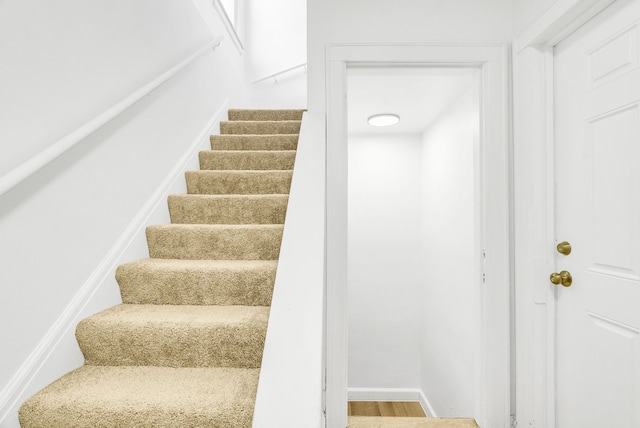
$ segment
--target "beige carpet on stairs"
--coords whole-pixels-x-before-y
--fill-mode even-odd
[[[261,361],[302,113],[298,110],[229,110],[229,122],[221,122],[221,135],[211,136],[211,150],[199,153],[200,170],[186,172],[187,194],[168,197],[171,224],[147,227],[147,236],[150,258],[124,264],[115,271],[123,303],[81,321],[75,330],[78,343],[85,357],[84,366],[65,375],[24,402],[18,412],[22,428],[219,427],[251,427]]]

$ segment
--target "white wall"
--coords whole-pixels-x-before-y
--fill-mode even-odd
[[[423,281],[421,274],[420,198],[421,190],[420,169],[421,138],[417,135],[353,136],[349,138],[349,154],[348,269],[349,273],[348,282],[348,384],[349,388],[381,389],[386,388],[419,388],[420,368],[420,310],[418,298]]]
[[[326,45],[330,43],[408,43],[423,42],[490,42],[509,43],[511,35],[511,0],[383,0],[374,2],[366,0],[307,0],[308,24],[308,51],[309,73],[308,106],[310,111],[325,112],[325,63]]]
[[[325,166],[323,141],[325,137],[325,120],[323,115],[304,112],[297,148],[296,165],[293,174],[269,320],[254,411],[252,428],[323,428],[323,386],[325,372],[323,351],[324,339],[323,321],[324,317],[325,223]]]
[[[513,0],[513,29],[515,34],[524,29],[529,25],[547,8],[559,0]]]
[[[273,79],[268,79],[251,85],[251,106],[254,108],[263,108],[270,109],[274,108],[295,109],[304,109],[307,105],[307,74],[305,68],[299,68],[277,77],[277,82]]]
[[[2,57],[0,64],[0,115],[3,119],[0,129],[0,142],[16,142],[7,146],[0,161],[0,175],[64,136],[131,93],[181,60],[210,37],[204,26],[199,24],[200,17],[193,8],[171,0],[130,2],[124,1],[113,2],[105,1],[86,2],[79,0],[22,2],[15,0],[7,0],[0,3],[0,50]],[[189,28],[188,33],[182,34],[184,28]]]
[[[164,200],[155,211],[151,196],[157,193],[180,159],[210,130],[215,114],[228,103],[242,104],[247,92],[238,70],[243,71],[241,58],[229,42],[214,51],[207,51],[183,71],[10,191],[0,196],[0,283],[2,287],[0,314],[0,427],[17,427],[16,411],[22,400],[68,370],[80,365],[83,361],[73,336],[76,320],[120,301],[111,266],[121,258],[129,260],[147,256],[142,225],[132,224],[132,220],[147,210],[153,221],[169,221]],[[189,56],[212,38],[192,2],[158,1],[48,1],[26,2],[7,0],[0,3],[0,101],[1,174],[23,162]],[[185,188],[179,181],[172,189]]]
[[[306,62],[307,48],[306,44],[307,22],[306,2],[302,0],[274,0],[266,2],[262,0],[246,0],[246,18],[245,32],[247,63],[247,73],[251,82],[264,76],[269,75],[302,63]]]
[[[245,51],[247,67],[247,80],[251,82],[307,62],[307,6],[305,0],[245,0]],[[251,104],[257,108],[306,108],[307,81],[305,69],[300,68],[278,76],[278,83],[271,79],[251,85]]]
[[[474,149],[478,136],[479,112],[470,89],[433,123],[423,136],[422,169],[422,203],[421,216],[423,249],[422,278],[424,284],[421,295],[422,332],[421,339],[421,388],[439,417],[476,417],[476,393],[474,389],[479,345],[481,297],[479,277],[476,269],[475,218],[477,211],[475,206],[474,185],[475,172]]]

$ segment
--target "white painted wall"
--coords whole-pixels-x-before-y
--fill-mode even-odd
[[[165,182],[180,160],[200,143],[204,146],[217,112],[229,103],[242,104],[248,94],[242,76],[242,59],[231,43],[224,43],[215,51],[208,51],[169,81],[0,198],[0,283],[2,287],[0,314],[0,428],[17,428],[16,411],[23,399],[83,361],[73,336],[76,320],[120,301],[112,269],[122,259],[126,261],[148,256],[144,239],[144,224],[132,223],[132,219],[166,222],[168,218],[163,190],[184,191],[184,182]],[[156,1],[52,1],[24,2],[9,0],[0,3],[0,110],[2,151],[0,175],[29,158],[183,60],[212,38],[192,2]]]
[[[305,68],[299,68],[277,77],[277,81],[270,79],[259,82],[251,85],[251,106],[254,108],[273,108],[296,109],[304,109],[307,105],[307,74]]]
[[[529,25],[550,6],[559,0],[512,0],[513,6],[513,33],[516,34],[524,29]]]
[[[511,0],[403,0],[395,1],[385,0],[372,2],[367,0],[307,0],[308,28],[308,50],[309,72],[308,106],[310,111],[325,111],[325,65],[326,45],[332,43],[374,43],[457,42],[490,42],[509,43],[511,36]]]
[[[0,129],[0,141],[21,143],[7,145],[0,161],[0,175],[75,129],[163,72],[188,55],[210,37],[194,8],[172,1],[111,2],[107,1],[85,2],[79,0],[22,2],[14,0],[7,0],[0,5],[0,51],[3,55],[0,64],[0,115],[3,119]],[[189,32],[183,35],[184,28],[189,28]]]
[[[293,174],[271,309],[254,412],[252,428],[324,428],[323,419],[324,332],[322,326],[324,315],[325,221],[325,165],[323,141],[325,130],[324,115],[305,112],[302,121],[296,156],[296,166]]]
[[[245,49],[248,82],[253,82],[267,76],[307,62],[307,5],[305,0],[245,0]],[[278,83],[271,79],[251,85],[251,104],[257,108],[306,108],[307,79],[305,69],[300,68],[278,76]]]
[[[421,189],[421,139],[419,134],[418,135],[353,136],[349,137],[348,272],[348,388],[374,389],[395,388],[419,388],[420,379],[420,316],[419,295],[423,279],[421,273],[420,199]]]
[[[421,217],[423,250],[421,304],[421,388],[438,416],[443,417],[476,417],[476,393],[474,389],[480,344],[481,296],[479,278],[476,267],[476,255],[475,218],[477,214],[474,179],[476,175],[474,153],[478,135],[479,112],[472,93],[470,89],[433,123],[423,136]]]
[[[305,62],[307,54],[307,6],[305,0],[274,0],[266,2],[262,0],[244,0],[246,4],[245,21],[246,19],[245,32],[247,63],[247,74],[251,82],[264,76],[272,74]]]

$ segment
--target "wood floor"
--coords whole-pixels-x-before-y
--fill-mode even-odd
[[[387,416],[410,417],[426,417],[426,416],[421,406],[418,402],[386,402],[364,401],[350,401],[348,404],[348,416]]]

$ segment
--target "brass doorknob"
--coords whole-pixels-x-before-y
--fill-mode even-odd
[[[567,271],[562,271],[559,273],[552,273],[550,276],[550,281],[554,284],[559,285],[563,285],[564,287],[568,287],[572,285],[572,278],[571,274]]]
[[[556,248],[558,252],[564,255],[569,255],[571,252],[572,248],[570,243],[566,241],[562,241],[564,242],[559,243]]]

